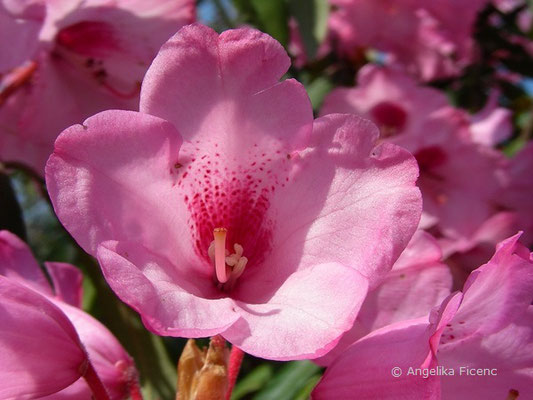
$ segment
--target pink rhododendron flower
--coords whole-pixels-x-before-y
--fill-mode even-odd
[[[452,285],[452,279],[449,269],[446,264],[442,263],[442,253],[436,240],[430,234],[418,230],[381,285],[369,293],[362,306],[355,323],[351,330],[345,333],[335,348],[324,356],[314,361],[322,365],[328,365],[344,352],[348,346],[373,331],[396,322],[427,316],[433,307],[440,305],[444,298],[450,294]]]
[[[120,298],[139,312],[149,330],[161,335],[199,337],[219,334],[246,352],[265,358],[284,360],[317,357],[331,349],[343,332],[350,328],[369,287],[374,287],[384,278],[414,232],[420,213],[420,194],[414,184],[418,173],[413,157],[395,145],[385,144],[376,147],[377,129],[370,122],[346,115],[333,115],[313,121],[311,105],[302,85],[293,79],[278,82],[291,62],[279,43],[268,36],[252,29],[228,30],[219,35],[206,26],[194,25],[184,28],[163,46],[144,79],[139,113],[108,110],[62,132],[47,166],[47,185],[58,217],[85,250],[97,257],[108,282]]]
[[[424,196],[424,211],[420,228],[434,228],[438,234],[453,240],[469,241],[484,222],[497,211],[494,205],[500,186],[497,172],[506,165],[501,153],[473,141],[469,118],[463,112],[448,105],[444,94],[434,89],[421,87],[413,80],[397,70],[369,65],[361,69],[356,88],[335,89],[326,99],[321,114],[336,112],[350,112],[371,119],[380,127],[382,138],[406,148],[416,156],[420,169],[420,178],[418,183]]]
[[[504,141],[510,137],[512,133],[512,114],[511,110],[500,107],[498,107],[497,102],[499,94],[497,91],[493,91],[490,95],[484,108],[472,116],[470,129],[473,141],[486,146],[494,146]]]
[[[533,176],[531,172],[533,169],[533,144],[529,143],[518,153],[512,158],[503,176],[504,186],[501,196],[498,200],[500,205],[506,208],[517,212],[520,225],[524,230],[523,241],[530,246],[533,242],[533,206],[531,201],[533,190]]]
[[[472,37],[475,19],[481,8],[486,4],[488,0],[478,0],[466,2],[459,0],[424,1],[420,0],[329,0],[335,8],[331,15],[330,25],[341,53],[349,56],[363,49],[372,48],[387,53],[391,62],[399,63],[412,73],[417,75],[424,81],[456,75],[473,59],[473,41]]]
[[[137,375],[133,361],[116,339],[102,324],[80,309],[82,276],[78,269],[68,264],[46,262],[46,269],[53,283],[51,287],[26,244],[9,232],[0,230],[0,276],[2,304],[8,304],[1,316],[0,341],[3,351],[0,355],[0,379],[3,383],[0,392],[3,398],[34,398],[48,395],[45,399],[70,399],[74,400],[91,399],[91,390],[85,380],[80,378],[86,368],[88,358],[111,398],[116,400],[128,398],[131,387],[137,384]]]
[[[492,0],[492,1],[497,8],[503,12],[509,12],[520,6],[526,5],[524,0]]]
[[[63,129],[95,113],[110,108],[137,109],[142,78],[160,46],[180,27],[194,19],[194,0],[127,1],[123,0],[56,1],[48,0],[23,1],[1,0],[0,5],[0,50],[2,57],[0,66],[0,160],[25,163],[43,175],[45,162],[53,149],[53,141]]]
[[[2,303],[0,310],[0,344],[2,348],[0,355],[0,378],[2,382],[0,393],[1,399],[29,399],[36,398],[60,391],[80,378],[87,363],[87,356],[73,326],[67,317],[51,302],[45,296],[0,275],[0,296]]]
[[[533,381],[533,354],[532,350],[533,326],[533,259],[528,249],[518,243],[519,234],[500,243],[492,259],[472,273],[461,292],[450,295],[430,317],[430,321],[421,319],[399,322],[380,329],[356,342],[329,367],[313,394],[312,399],[350,399],[356,398],[405,399],[467,399],[528,397],[532,393]],[[432,375],[427,368],[433,369]]]

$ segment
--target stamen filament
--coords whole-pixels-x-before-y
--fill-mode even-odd
[[[222,284],[227,282],[229,277],[228,276],[226,268],[226,250],[225,245],[227,229],[223,228],[215,228],[213,232],[214,236],[215,258],[215,269],[217,280]]]

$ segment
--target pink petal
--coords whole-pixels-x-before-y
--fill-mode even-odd
[[[405,113],[405,121],[400,130],[397,134],[413,134],[420,128],[424,120],[434,112],[448,106],[449,102],[443,93],[435,89],[422,86],[416,81],[400,70],[388,67],[381,67],[371,64],[367,64],[357,74],[357,86],[353,88],[342,88],[333,90],[326,98],[324,105],[321,110],[321,115],[332,113],[353,113],[370,119],[382,129],[388,120],[382,120],[380,114],[375,112],[382,105],[389,105],[389,111],[393,108]]]
[[[92,392],[84,379],[80,378],[75,382],[71,385],[64,389],[48,396],[41,397],[40,400],[92,400]]]
[[[299,265],[300,269],[313,265],[332,261],[350,266],[368,278],[371,286],[383,279],[412,236],[419,218],[420,194],[414,185],[417,175],[416,165],[411,155],[398,147],[388,144],[374,147],[377,134],[375,127],[367,121],[349,115],[331,115],[316,120],[314,125],[312,147],[294,158],[294,170],[287,185],[271,203],[271,212],[275,213],[278,224],[273,235],[272,254],[268,260],[269,268],[254,271],[253,278],[264,284],[282,279],[289,271],[282,268],[291,261]],[[244,299],[246,288],[239,288]],[[249,286],[251,291],[257,293],[258,288]]]
[[[365,278],[352,269],[336,263],[316,265],[291,275],[271,298],[265,304],[252,304],[236,301],[237,311],[242,317],[222,334],[226,339],[246,352],[261,357],[278,360],[305,359],[323,355],[333,347],[342,333],[351,327],[366,293],[368,284]],[[333,297],[330,293],[337,293]]]
[[[70,264],[57,262],[47,262],[45,265],[53,284],[55,296],[60,300],[75,307],[81,308],[83,295],[83,287],[82,289],[83,275],[79,269]]]
[[[518,392],[518,398],[529,395],[533,386],[533,376],[531,369],[533,362],[533,307],[530,306],[526,315],[499,332],[484,338],[479,338],[460,344],[451,351],[442,350],[438,355],[439,362],[449,368],[453,368],[457,372],[455,377],[443,377],[441,381],[443,398],[462,400],[477,398],[496,398],[507,399],[512,390]],[[479,368],[484,369],[482,373],[475,371],[470,376],[466,373],[465,366],[470,370]]]
[[[522,316],[533,299],[533,272],[532,263],[529,258],[529,251],[518,242],[519,234],[502,242],[491,260],[471,273],[463,289],[464,297],[460,308],[455,316],[452,324],[446,328],[446,346],[441,340],[441,348],[458,346],[462,341],[481,335],[488,335],[499,331]]]
[[[2,3],[0,3],[0,48],[2,51],[2,56],[0,59],[0,74],[4,74],[21,65],[32,58],[38,46],[38,35],[41,24],[39,21],[31,20],[26,20],[16,19],[4,9]]]
[[[434,238],[422,231],[418,231],[381,286],[371,293],[365,301],[358,319],[365,326],[371,331],[395,322],[422,317],[429,314],[432,308],[441,304],[445,297],[450,294],[452,285],[452,278],[448,267],[441,262],[440,250]]]
[[[0,353],[0,398],[33,399],[59,391],[74,382],[81,376],[87,357],[76,332],[68,318],[46,298],[33,290],[0,276],[0,293],[2,300],[0,311],[0,342],[2,349]]]
[[[47,165],[47,187],[58,216],[69,231],[86,251],[96,254],[96,248],[102,242],[110,239],[129,240],[132,236],[173,259],[188,253],[185,248],[178,249],[179,242],[170,242],[168,238],[179,237],[182,226],[188,226],[179,217],[179,202],[175,200],[172,192],[181,139],[171,124],[154,117],[126,111],[106,111],[88,119],[83,125],[74,126],[63,132],[56,142],[56,148]]]
[[[16,235],[4,230],[0,232],[0,274],[8,278],[12,281],[15,281],[31,288],[45,295],[52,296],[52,291],[48,282],[43,272],[33,256],[27,244],[21,240]]]
[[[69,305],[58,300],[53,303],[60,308],[70,320],[79,336],[81,341],[86,349],[90,360],[103,384],[106,388],[112,399],[122,399],[127,396],[128,386],[128,377],[132,375],[136,379],[136,371],[133,361],[120,344],[107,328],[94,318],[80,309]],[[79,391],[85,391],[85,385],[79,385]]]
[[[200,25],[192,25],[182,29],[164,45],[148,71],[142,88],[140,110],[172,121],[186,140],[197,139],[212,147],[218,142],[228,159],[240,150],[239,154],[255,144],[261,147],[281,142],[299,143],[308,134],[312,120],[310,103],[302,86],[291,80],[278,84],[279,80],[289,67],[290,61],[280,44],[267,35],[251,29],[242,29],[226,31],[219,36],[211,29]]]
[[[429,314],[433,307],[438,306],[450,292],[452,281],[449,268],[441,262],[441,251],[435,239],[423,231],[417,231],[391,271],[381,285],[369,293],[360,311],[355,324],[351,330],[345,333],[335,348],[323,357],[315,361],[322,365],[327,365],[344,352],[347,347],[362,337],[377,329],[393,323],[423,317]]]
[[[152,332],[166,336],[202,337],[211,336],[223,332],[240,317],[234,310],[233,299],[220,297],[211,281],[199,279],[186,269],[185,264],[181,270],[176,268],[167,260],[151,252],[140,244],[131,242],[105,242],[98,249],[97,256],[107,281],[120,298],[141,314],[144,323]]]
[[[498,92],[492,92],[488,99],[484,108],[476,114],[472,116],[472,120],[471,129],[473,140],[477,143],[487,146],[495,146],[500,143],[509,138],[512,133],[512,111],[504,108],[498,107]]]
[[[408,400],[429,399],[439,399],[439,379],[434,376],[429,378],[408,374],[409,368],[422,368],[429,352],[428,340],[430,335],[429,324],[422,320],[413,320],[406,322],[401,322],[381,329],[355,343],[350,347],[330,366],[313,392],[311,398],[315,400],[344,399],[349,400],[356,399],[403,399]],[[391,372],[395,368],[400,368],[403,373],[398,377],[393,376]]]

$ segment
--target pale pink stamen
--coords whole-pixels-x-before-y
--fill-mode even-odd
[[[227,229],[223,228],[215,228],[213,232],[214,236],[215,258],[215,269],[217,280],[221,283],[227,282],[228,278],[226,267],[226,252],[225,245]]]

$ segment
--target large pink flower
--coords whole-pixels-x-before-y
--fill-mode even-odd
[[[477,136],[472,133],[471,120],[464,112],[449,105],[443,93],[431,88],[422,87],[399,70],[369,65],[360,70],[357,87],[336,89],[326,99],[321,114],[336,112],[349,112],[369,118],[379,126],[383,139],[402,146],[414,154],[420,166],[420,185],[424,198],[424,211],[421,223],[422,228],[436,228],[438,234],[458,242],[457,248],[466,247],[466,242],[472,247],[471,239],[486,220],[497,212],[496,197],[501,188],[498,177],[498,171],[504,168],[505,162],[501,154],[489,147],[475,143],[482,137],[499,137],[490,133],[496,129],[488,122],[482,127],[477,124]],[[501,118],[494,118],[492,123],[501,127]],[[489,116],[495,109],[491,104],[485,112]],[[484,114],[476,121],[485,120]]]
[[[24,1],[2,0],[0,4],[0,50],[2,57],[0,66],[0,160],[25,163],[43,175],[45,162],[52,151],[55,138],[63,129],[95,113],[109,108],[136,109],[138,104],[140,84],[147,69],[160,46],[180,27],[194,19],[194,0],[125,1],[94,0],[84,1],[44,0]]]
[[[89,359],[112,399],[117,400],[128,398],[130,388],[136,384],[137,375],[133,361],[117,340],[102,324],[80,309],[82,276],[78,269],[68,264],[47,262],[45,266],[53,284],[52,288],[26,244],[9,232],[0,230],[0,286],[3,308],[0,317],[0,340],[3,350],[0,354],[0,379],[2,383],[0,394],[2,398],[34,398],[49,395],[49,399],[91,400],[91,391],[84,379],[80,378]]]
[[[528,398],[532,395],[533,379],[533,324],[533,258],[528,249],[518,243],[519,234],[500,243],[492,259],[472,273],[461,292],[450,295],[430,316],[430,321],[418,319],[396,323],[378,330],[356,342],[329,367],[313,394],[312,399],[351,399],[355,398],[406,399],[449,399]]]
[[[420,195],[414,184],[417,174],[415,161],[406,151],[389,144],[374,147],[378,132],[372,124],[354,117],[335,115],[313,121],[310,102],[302,85],[293,79],[278,82],[289,66],[289,59],[280,45],[268,36],[250,29],[230,30],[219,35],[207,27],[195,25],[184,28],[164,45],[145,77],[141,97],[141,113],[114,111],[103,112],[61,133],[47,167],[47,184],[57,215],[76,240],[98,259],[108,282],[121,299],[140,312],[147,327],[158,334],[191,337],[219,334],[249,353],[271,359],[295,359],[322,355],[333,346],[341,334],[351,327],[369,286],[374,286],[385,276],[411,236],[419,219]]]
[[[349,56],[363,49],[373,48],[386,53],[388,61],[400,64],[410,72],[417,75],[424,81],[456,75],[473,57],[473,41],[472,37],[475,19],[478,12],[488,1],[484,0],[475,0],[467,2],[460,0],[437,0],[433,1],[415,0],[329,0],[336,9],[331,13],[330,26],[342,54]]]

